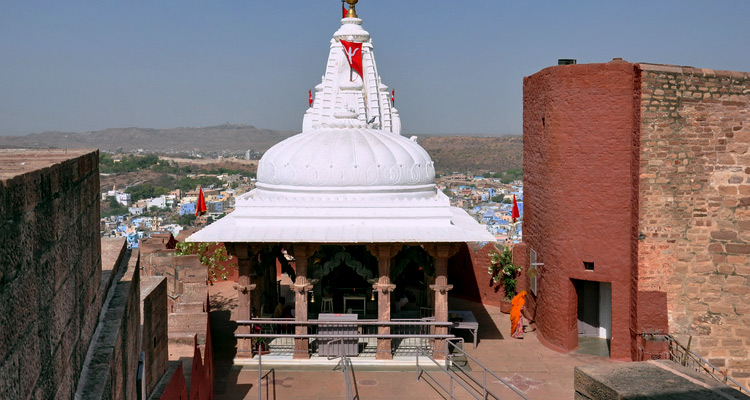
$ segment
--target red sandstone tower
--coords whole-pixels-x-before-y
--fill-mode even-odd
[[[579,338],[586,335],[610,339],[612,359],[641,359],[658,350],[642,339],[642,334],[669,332],[683,338],[693,336],[694,349],[720,366],[727,367],[735,378],[750,378],[747,349],[750,344],[750,190],[750,74],[685,67],[630,63],[617,59],[605,64],[564,65],[547,68],[524,79],[524,243],[516,251],[528,269],[532,257],[539,263],[535,294],[529,297],[528,315],[536,321],[542,342],[563,352],[577,348]]]

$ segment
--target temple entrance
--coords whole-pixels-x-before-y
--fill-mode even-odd
[[[352,246],[348,247],[336,246],[322,246],[316,254],[318,261],[313,264],[311,277],[318,280],[314,288],[315,305],[310,310],[319,313],[332,313],[357,314],[360,318],[377,317],[377,297],[372,294],[372,283],[376,280],[377,262],[369,253],[364,246]]]
[[[391,308],[393,318],[416,318],[424,316],[424,309],[432,308],[433,304],[427,284],[427,275],[424,270],[434,270],[429,255],[419,246],[405,248],[396,256],[391,276],[396,287],[393,293]]]
[[[583,353],[609,357],[611,333],[611,283],[579,280],[573,280],[577,297],[577,317],[579,352]]]
[[[373,307],[376,303],[371,294],[372,289],[367,286],[371,286],[366,279],[358,274],[351,268],[342,264],[335,268],[327,275],[320,279],[321,295],[321,312],[346,313],[356,313],[363,317],[369,314],[374,315]],[[323,302],[330,302],[331,309],[323,308]]]

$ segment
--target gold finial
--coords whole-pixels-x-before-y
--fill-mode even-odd
[[[347,18],[358,18],[358,17],[355,10],[355,4],[359,1],[357,0],[346,0],[350,7],[347,16]]]

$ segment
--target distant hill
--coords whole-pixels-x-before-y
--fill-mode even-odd
[[[291,136],[297,132],[279,131],[261,129],[248,125],[224,124],[212,127],[156,129],[136,128],[114,128],[97,131],[75,133],[69,132],[47,132],[22,136],[0,136],[0,148],[97,148],[108,151],[132,152],[141,149],[153,152],[176,153],[198,150],[205,152],[251,149],[262,153],[275,144]]]
[[[435,163],[436,172],[443,174],[454,172],[471,172],[477,174],[485,172],[501,172],[511,169],[522,169],[523,143],[522,136],[487,137],[457,136],[428,136],[418,142],[426,149]]]
[[[225,124],[211,127],[158,129],[135,128],[115,128],[98,131],[74,133],[68,132],[47,132],[22,136],[0,136],[0,148],[97,148],[112,152],[132,152],[141,149],[149,152],[164,153],[188,153],[199,149],[202,153],[223,152],[243,152],[250,149],[260,153],[264,152],[277,143],[297,133],[297,132],[260,129],[250,125]],[[436,171],[441,174],[470,171],[474,173],[491,172],[501,172],[511,169],[522,169],[522,136],[484,137],[456,136],[418,135],[420,143],[429,153],[436,165]]]

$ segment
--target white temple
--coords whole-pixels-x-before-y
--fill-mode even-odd
[[[251,318],[251,302],[264,301],[257,294],[251,297],[251,291],[261,288],[259,269],[263,251],[270,245],[281,245],[295,256],[295,319],[301,323],[296,328],[294,358],[310,358],[307,333],[308,310],[308,292],[320,290],[317,279],[307,279],[330,273],[330,267],[324,271],[314,269],[315,252],[324,245],[340,245],[342,255],[355,246],[365,249],[377,259],[377,265],[371,266],[360,290],[377,297],[378,322],[390,322],[391,294],[395,287],[391,277],[391,260],[406,248],[415,248],[431,256],[434,274],[423,279],[428,284],[429,306],[434,307],[436,322],[447,322],[448,264],[448,260],[465,242],[494,242],[495,238],[463,210],[450,206],[449,199],[436,187],[434,164],[428,154],[415,140],[400,136],[401,125],[398,113],[391,103],[389,90],[382,82],[377,70],[370,35],[363,29],[354,9],[355,0],[346,0],[350,5],[349,14],[331,40],[329,56],[322,82],[316,86],[314,104],[304,116],[302,132],[275,145],[259,161],[256,188],[238,198],[233,212],[192,235],[186,240],[197,242],[224,242],[230,252],[238,258],[238,312],[241,320]],[[362,63],[364,79],[351,71],[341,43],[341,39],[362,44]],[[377,359],[392,359],[391,339],[384,336],[377,339]],[[253,356],[247,339],[238,343],[238,357]],[[377,331],[386,336],[390,328],[382,325]],[[435,332],[447,334],[447,327],[438,327]],[[274,304],[263,304],[266,310],[273,309]],[[358,275],[367,269],[356,267]],[[237,332],[249,332],[242,325]],[[436,345],[435,351],[440,352],[443,347]],[[275,286],[275,279],[266,288]],[[359,264],[356,260],[346,265]]]
[[[332,38],[325,74],[316,89],[314,104],[305,114],[301,133],[279,143],[268,150],[259,162],[256,189],[237,198],[235,211],[191,236],[188,241],[279,243],[311,242],[318,243],[401,243],[495,241],[494,237],[464,211],[450,206],[449,199],[436,187],[434,165],[429,155],[413,138],[409,139],[400,135],[401,126],[398,111],[391,105],[389,88],[382,83],[376,67],[370,34],[363,29],[359,18],[343,18],[341,27]],[[341,39],[362,43],[362,56],[364,79],[351,71],[341,44]]]

